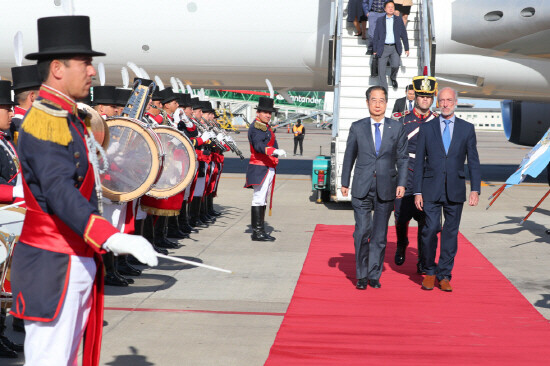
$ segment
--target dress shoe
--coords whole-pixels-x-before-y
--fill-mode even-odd
[[[17,352],[9,347],[0,340],[0,358],[18,358],[18,356]]]
[[[426,274],[426,272],[424,268],[422,263],[420,262],[418,262],[417,265],[417,274],[421,274],[422,275]]]
[[[405,261],[405,259],[406,247],[402,246],[397,246],[397,248],[395,256],[395,264],[399,266],[403,264]]]
[[[104,283],[107,287],[108,286],[127,287],[129,285],[128,281],[126,281],[120,278],[114,274],[112,273],[106,273],[106,274],[104,278]]]
[[[24,322],[24,320],[17,318],[14,317],[12,323],[12,329],[17,332],[25,333]]]
[[[251,236],[253,242],[254,241],[273,241],[268,238],[266,233],[260,230],[253,230],[253,232]]]
[[[547,230],[544,232],[548,235],[550,235],[550,229],[548,230]]]
[[[177,243],[171,241],[163,237],[162,237],[155,239],[155,245],[160,248],[162,248],[175,249],[179,247]]]
[[[369,279],[368,282],[369,286],[373,288],[381,288],[381,285],[379,280],[373,279]]]
[[[433,290],[435,283],[436,276],[434,275],[426,275],[422,282],[422,288],[426,290]]]
[[[391,80],[392,86],[395,90],[396,89],[398,88],[398,84],[396,80]]]
[[[8,347],[13,350],[17,352],[23,352],[24,350],[24,346],[21,344],[17,344],[8,339],[6,336],[0,336],[0,342],[1,342]]]
[[[439,285],[441,290],[443,291],[450,292],[452,291],[452,287],[451,287],[449,279],[446,277],[443,278],[443,279],[439,281]]]
[[[155,245],[153,245],[153,249],[158,253],[166,255],[168,255],[168,250],[159,247]],[[136,264],[144,264],[136,260],[139,263],[133,263]]]
[[[367,286],[368,280],[365,278],[363,278],[358,280],[356,285],[356,289],[363,290],[365,290]]]

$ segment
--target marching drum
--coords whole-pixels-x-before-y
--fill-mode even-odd
[[[85,111],[88,114],[90,123],[90,128],[95,139],[102,147],[105,150],[109,147],[109,130],[106,122],[101,116],[98,112],[88,105],[83,103],[77,103],[78,109]]]
[[[135,119],[124,117],[115,117],[106,121],[108,128],[110,139],[106,152],[108,163],[108,170],[100,176],[104,196],[115,202],[128,202],[140,197],[149,191],[154,184],[160,179],[163,168],[165,154],[160,138],[147,124]]]
[[[197,166],[197,159],[195,150],[191,142],[184,133],[174,128],[167,126],[159,126],[153,128],[154,132],[158,135],[164,148],[167,158],[164,162],[163,170],[159,180],[146,195],[156,198],[167,198],[175,195],[183,191],[192,181],[196,172]]]

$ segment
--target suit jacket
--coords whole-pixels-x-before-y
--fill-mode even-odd
[[[400,113],[406,110],[408,110],[408,101],[406,97],[402,97],[402,98],[397,99],[394,104],[393,111],[392,109],[392,114],[398,112]],[[413,109],[414,107],[414,100],[413,102]]]
[[[395,41],[395,46],[398,53],[400,56],[402,54],[403,48],[400,40],[402,40],[404,47],[405,51],[409,51],[409,46],[407,33],[402,18],[399,16],[394,15],[393,29],[394,33]],[[386,15],[378,19],[376,24],[373,43],[373,50],[378,56],[382,56],[384,49],[386,34]]]
[[[371,129],[371,119],[368,117],[353,123],[350,129],[343,163],[341,183],[345,188],[350,186],[352,168],[355,162],[354,183],[351,191],[352,197],[363,198],[367,195],[372,183],[376,178],[376,190],[379,198],[383,200],[395,200],[396,186],[406,186],[407,178],[407,164],[408,160],[407,149],[407,137],[404,132],[402,123],[385,117],[380,151],[377,157]]]
[[[447,155],[445,154],[440,125],[440,117],[420,125],[420,130],[418,135],[413,185],[415,193],[422,193],[424,201],[436,201],[442,198],[446,192],[449,200],[453,202],[465,202],[466,196],[464,165],[467,157],[471,187],[471,191],[480,192],[481,178],[481,169],[476,144],[474,125],[456,117],[450,146]]]

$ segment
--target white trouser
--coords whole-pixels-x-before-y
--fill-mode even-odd
[[[252,199],[252,206],[267,206],[267,197],[269,193],[273,180],[275,173],[275,168],[269,168],[267,175],[262,183],[262,184],[254,186],[254,191]]]
[[[185,190],[184,200],[187,201],[188,201],[190,193],[190,189],[192,184],[192,182]]]
[[[26,334],[24,346],[25,360],[25,366],[78,366],[77,358],[79,346],[82,340],[91,307],[91,294],[96,272],[96,265],[93,258],[86,257],[70,256],[70,273],[69,282],[65,299],[57,318],[51,322],[41,322],[25,320],[25,328]]]
[[[194,193],[194,197],[202,197],[203,194],[205,189],[206,178],[204,177],[198,177],[196,184]]]

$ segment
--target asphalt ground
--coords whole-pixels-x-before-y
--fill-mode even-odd
[[[233,275],[161,260],[158,267],[145,269],[134,285],[125,288],[107,287],[105,302],[105,323],[101,364],[121,366],[173,365],[263,365],[266,359],[291,298],[316,224],[353,225],[353,212],[350,203],[316,203],[311,184],[311,162],[319,153],[328,154],[330,150],[330,131],[317,129],[312,125],[307,125],[303,156],[292,156],[293,138],[283,128],[276,132],[279,146],[291,154],[281,160],[276,180],[273,214],[266,219],[268,229],[278,239],[272,243],[250,241],[250,212],[251,190],[243,189],[247,160],[241,161],[229,153],[214,207],[224,213],[214,225],[180,242],[182,246],[169,254],[232,270]],[[541,179],[529,180],[523,185],[506,190],[489,210],[485,209],[487,198],[512,173],[529,149],[508,143],[501,132],[478,132],[478,148],[482,165],[483,186],[480,205],[476,207],[465,206],[460,230],[513,284],[544,317],[550,319],[550,287],[549,280],[550,238],[545,233],[550,206],[550,201],[544,202],[524,225],[517,225],[549,188],[544,172]],[[249,156],[246,131],[234,136],[245,156]],[[0,365],[23,365],[23,356],[16,360],[0,359]],[[24,337],[8,328],[7,335],[20,343]],[[386,259],[393,260],[393,253],[388,253]],[[480,271],[479,282],[485,279]]]

